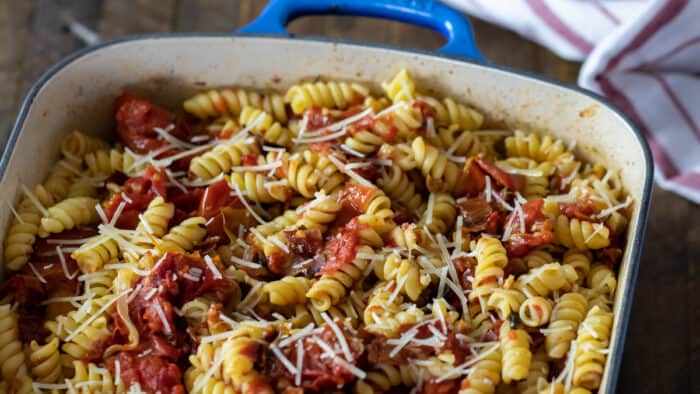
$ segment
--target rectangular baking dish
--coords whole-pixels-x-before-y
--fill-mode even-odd
[[[59,156],[59,143],[64,135],[74,129],[113,140],[113,101],[124,90],[140,93],[162,105],[178,108],[190,94],[208,87],[230,85],[281,90],[301,79],[323,78],[366,82],[374,89],[402,68],[408,69],[419,87],[433,94],[449,96],[477,107],[492,121],[501,122],[509,127],[553,135],[569,143],[576,140],[576,153],[587,159],[599,160],[620,173],[625,187],[634,200],[627,245],[621,265],[614,308],[615,316],[610,351],[600,392],[613,394],[620,368],[650,202],[652,182],[652,160],[647,144],[635,126],[617,109],[600,97],[572,86],[484,62],[475,47],[467,21],[458,13],[439,3],[422,1],[381,0],[358,3],[353,1],[282,0],[271,2],[260,18],[237,34],[183,34],[142,36],[108,42],[76,53],[52,67],[32,88],[24,101],[0,161],[0,200],[14,204],[20,199],[21,184],[31,186],[42,181]],[[449,41],[440,54],[372,45],[316,39],[293,39],[285,32],[285,25],[300,14],[341,13],[389,18],[430,27],[443,32]],[[0,210],[0,234],[3,238],[12,216],[7,207]]]

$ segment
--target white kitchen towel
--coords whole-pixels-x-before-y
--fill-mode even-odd
[[[700,204],[700,0],[444,0],[448,4],[473,16],[510,29],[545,46],[566,59],[584,61],[578,80],[579,85],[605,96],[634,120],[646,137],[654,157],[656,179],[659,185]]]

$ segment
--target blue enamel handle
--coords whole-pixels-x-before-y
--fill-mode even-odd
[[[439,49],[441,53],[479,60],[484,59],[476,46],[470,25],[466,18],[459,12],[435,0],[271,0],[257,19],[238,31],[244,33],[289,35],[286,29],[286,25],[297,17],[308,15],[331,14],[376,17],[422,26],[438,31],[448,40],[447,44]]]

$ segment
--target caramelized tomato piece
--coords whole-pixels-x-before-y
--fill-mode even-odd
[[[167,140],[160,138],[154,128],[166,129],[175,126],[169,133],[180,140],[188,140],[192,133],[184,121],[178,121],[173,113],[141,97],[128,93],[124,93],[117,98],[115,115],[117,135],[123,144],[138,153],[146,153],[160,148],[169,144]]]
[[[352,219],[346,226],[342,227],[336,236],[326,243],[324,250],[326,262],[319,272],[319,274],[330,274],[352,262],[355,258],[359,244],[359,232],[368,225],[360,224],[356,219]]]

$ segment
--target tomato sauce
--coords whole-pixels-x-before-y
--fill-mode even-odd
[[[374,188],[356,183],[352,182],[347,182],[339,197],[339,201],[344,204],[347,203],[358,213],[363,213],[367,210],[368,206],[375,194]]]
[[[318,274],[332,274],[346,265],[349,264],[355,259],[359,245],[359,232],[368,225],[359,223],[356,219],[352,219],[348,224],[341,228],[337,235],[329,241],[326,244],[323,252],[326,260],[325,263]]]
[[[185,394],[185,389],[182,383],[182,374],[177,364],[161,356],[150,355],[138,355],[134,352],[122,352],[117,355],[110,357],[106,360],[106,365],[112,374],[116,373],[116,362],[119,362],[120,376],[128,388],[134,384],[139,384],[142,390],[152,393],[159,392],[163,394]]]
[[[258,159],[259,155],[252,153],[248,153],[250,154],[244,154],[242,157],[242,165],[245,166],[254,166],[258,164]]]
[[[300,344],[304,349],[301,387],[307,390],[318,391],[335,389],[354,380],[356,376],[331,358],[323,358],[324,350],[308,336],[300,340]],[[337,322],[338,326],[345,337],[351,354],[356,361],[364,351],[364,345],[353,330],[342,322]],[[294,377],[273,353],[267,359],[272,361],[268,364],[269,374],[274,380],[284,378],[290,381],[294,381]],[[339,347],[337,336],[328,325],[324,325],[322,331],[316,336],[334,348]],[[281,349],[289,360],[296,360],[297,354],[297,347],[294,343]]]
[[[524,189],[526,180],[525,176],[517,174],[511,174],[507,173],[485,158],[475,158],[475,161],[484,172],[493,178],[495,182],[510,189],[510,190],[517,191],[522,193]]]
[[[198,207],[198,215],[207,219],[206,226],[208,235],[218,236],[223,240],[229,240],[226,234],[227,230],[230,234],[237,234],[239,225],[247,227],[251,226],[255,224],[254,219],[246,209],[243,204],[230,187],[226,181],[223,179],[205,188]]]
[[[545,201],[541,198],[528,201],[521,206],[525,227],[525,231],[521,228],[519,215],[515,212],[511,213],[505,221],[510,224],[511,234],[509,238],[505,243],[505,247],[510,257],[521,257],[528,253],[530,250],[539,246],[553,242],[554,238],[553,231],[553,223],[545,217],[542,210]]]
[[[154,198],[158,196],[163,197],[167,202],[167,183],[168,177],[162,169],[150,165],[145,171],[143,176],[130,178],[126,181],[122,192],[113,195],[104,206],[104,210],[108,220],[111,220],[121,203],[125,204],[123,209],[116,223],[116,227],[126,229],[135,229],[139,222],[138,214],[143,212]]]
[[[146,153],[165,146],[170,143],[158,135],[154,128],[160,128],[165,129],[174,124],[174,128],[168,133],[181,140],[188,140],[193,133],[185,122],[177,119],[175,114],[141,97],[128,93],[123,93],[117,98],[115,115],[117,134],[121,143],[138,153]]]
[[[575,218],[576,219],[590,221],[598,221],[598,219],[594,217],[598,212],[598,210],[589,198],[580,198],[571,203],[561,202],[559,204],[559,208],[562,214],[563,214],[571,219]]]
[[[335,119],[328,112],[317,106],[313,106],[304,111],[304,115],[307,119],[307,130],[311,131],[323,128],[328,126],[334,123]]]
[[[460,196],[475,197],[482,193],[486,186],[486,175],[479,165],[476,162],[474,157],[470,157],[467,161],[462,169],[457,187],[456,194]]]
[[[431,118],[435,119],[436,117],[436,112],[433,107],[432,108],[429,104],[422,100],[418,99],[413,102],[412,106],[419,109],[421,113],[423,119]]]

